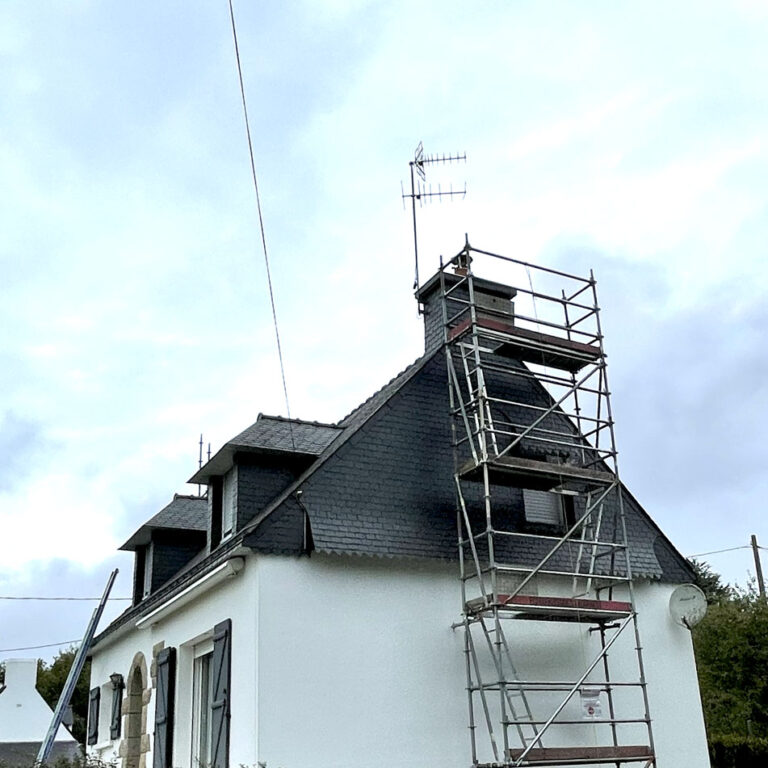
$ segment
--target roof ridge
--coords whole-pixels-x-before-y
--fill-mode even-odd
[[[173,499],[170,503],[179,499],[200,500],[204,501],[205,499],[204,497],[196,494],[188,494],[174,493]]]
[[[336,424],[332,423],[321,422],[316,420],[309,420],[292,417],[290,418],[279,415],[272,415],[260,413],[257,420],[267,419],[282,422],[287,422],[299,424],[309,424],[314,426],[335,428],[336,429],[344,429]]]

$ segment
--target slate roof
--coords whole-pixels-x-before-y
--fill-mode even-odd
[[[314,549],[320,552],[397,557],[422,557],[455,560],[457,556],[455,502],[446,366],[440,349],[417,361],[340,422],[346,430],[297,481],[245,527],[243,542],[259,552],[296,553],[302,543],[304,514],[309,518]],[[677,581],[691,580],[689,567],[630,493],[625,491],[625,508],[633,574],[639,577]],[[521,564],[536,564],[552,545],[541,539],[513,539],[505,556]],[[493,497],[511,509],[522,509],[521,490],[496,486]],[[530,403],[548,397],[536,382],[520,379],[518,395]],[[482,504],[479,485],[476,498],[468,498],[469,507],[479,514]],[[606,501],[606,516],[612,512],[616,502]],[[572,556],[564,547],[562,557]]]
[[[126,551],[134,551],[139,546],[149,544],[153,530],[162,529],[192,531],[207,531],[208,505],[207,499],[203,497],[175,494],[172,501],[138,529],[119,549]]]
[[[312,457],[319,456],[339,435],[343,430],[342,426],[282,417],[259,414],[256,422],[224,445],[211,460],[189,479],[189,483],[206,483],[211,476],[220,475],[227,471],[232,465],[235,453],[240,452],[272,454],[296,454]]]
[[[99,636],[97,641],[127,621],[146,612],[228,558],[243,544],[258,552],[294,555],[303,551],[307,518],[314,550],[327,553],[457,560],[456,514],[446,365],[441,347],[421,357],[335,425],[293,420],[295,447],[314,457],[312,464],[292,483],[238,532],[209,554],[201,553],[171,581],[141,603],[129,609]],[[633,576],[679,583],[693,580],[691,568],[626,488],[622,488]],[[287,419],[260,415],[258,421],[226,445],[232,451],[246,446],[257,452],[291,454]],[[514,550],[504,553],[521,564],[536,564],[551,546],[543,540],[517,538]],[[533,402],[548,397],[538,383],[521,378],[519,395]],[[495,488],[493,492],[511,508],[521,504],[519,488]],[[479,483],[477,498],[467,501],[476,510],[482,506]],[[190,482],[198,482],[199,472]]]
[[[294,554],[302,549],[304,542],[304,511],[296,496],[296,492],[307,477],[311,476],[315,469],[323,466],[366,422],[373,415],[386,406],[389,399],[400,391],[435,355],[419,358],[335,425],[321,424],[317,422],[293,422],[319,427],[327,436],[334,438],[320,454],[310,468],[306,471],[260,515],[236,535],[228,539],[211,553],[202,552],[185,566],[174,579],[168,582],[137,605],[129,607],[93,640],[92,647],[122,626],[138,618],[229,558],[258,527],[257,538],[261,541],[270,540],[270,551]],[[289,420],[279,417],[260,416],[253,428],[263,420],[272,420],[284,423]],[[281,513],[276,515],[269,513],[284,503]],[[234,438],[228,445],[234,446],[238,438]],[[196,475],[189,482],[197,482]],[[250,428],[240,435],[250,432]]]
[[[28,768],[34,765],[42,742],[0,742],[0,764],[5,768]],[[77,761],[82,755],[82,749],[76,741],[67,742],[55,740],[48,761],[48,765],[54,765],[62,761]]]

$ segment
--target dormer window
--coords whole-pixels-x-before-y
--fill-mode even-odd
[[[204,549],[208,524],[208,500],[199,496],[188,496],[176,494],[171,502],[137,530],[120,549],[135,553],[133,589],[133,604],[137,605],[188,563],[197,553]]]
[[[145,546],[142,592],[142,598],[146,598],[151,593],[152,587],[152,544]]]
[[[236,469],[233,469],[224,476],[222,490],[222,539],[226,538],[231,535],[234,531],[236,515],[236,486],[237,482]]]

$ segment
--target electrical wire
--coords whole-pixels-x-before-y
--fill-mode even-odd
[[[51,597],[41,596],[0,596],[0,600],[17,601],[99,601],[102,597],[77,597],[55,596]],[[132,601],[131,597],[111,597],[107,599],[113,601]]]
[[[701,557],[709,555],[717,554],[739,550],[744,549],[751,549],[751,545],[743,545],[734,547],[707,552],[690,555],[688,556],[689,560],[691,558]]]
[[[271,273],[265,234],[265,230],[254,156],[253,146],[249,120],[242,71],[233,5],[232,0],[228,0],[237,68],[249,153],[253,184],[255,191],[257,207],[270,299],[285,401],[289,422],[289,429],[293,450],[296,448],[294,438],[286,379],[274,295]]]
[[[10,648],[0,649],[0,653],[21,651],[43,649],[45,648],[66,646],[79,645],[80,640],[69,640],[58,643],[53,643],[38,645],[14,648]]]

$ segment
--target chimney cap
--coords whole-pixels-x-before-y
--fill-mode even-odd
[[[37,679],[37,670],[38,664],[37,659],[25,658],[11,658],[3,661],[5,668],[5,688],[22,688],[35,687]]]
[[[473,276],[473,285],[475,290],[498,297],[512,299],[517,295],[517,290],[510,286],[478,277]],[[440,271],[438,271],[422,286],[417,290],[415,294],[418,301],[424,303],[433,292],[439,289],[440,285]],[[455,285],[465,277],[445,271],[445,282],[449,287]]]

